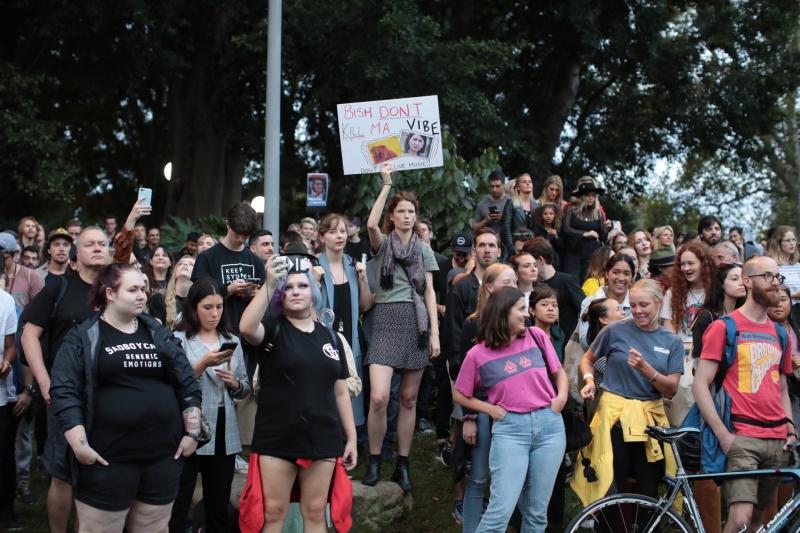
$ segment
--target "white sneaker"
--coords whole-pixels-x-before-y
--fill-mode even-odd
[[[248,472],[249,464],[240,456],[236,454],[235,465],[235,472],[240,473],[247,474]]]

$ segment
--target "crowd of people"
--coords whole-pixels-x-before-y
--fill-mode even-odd
[[[49,232],[31,216],[0,235],[3,263],[0,321],[6,332],[0,379],[6,390],[0,412],[0,519],[10,531],[22,529],[13,506],[39,501],[29,482],[33,450],[51,478],[46,507],[51,531],[65,533],[74,502],[80,531],[185,532],[198,475],[202,477],[205,531],[228,532],[232,526],[228,506],[234,472],[246,470],[257,504],[243,498],[241,511],[254,532],[281,532],[297,489],[305,532],[327,531],[327,507],[334,525],[347,529],[349,484],[336,483],[359,463],[366,468],[359,482],[371,487],[383,480],[382,463],[396,461],[389,480],[408,493],[414,490],[412,462],[431,452],[452,474],[452,516],[465,532],[539,532],[565,521],[565,492],[572,489],[586,505],[611,493],[632,492],[657,497],[659,482],[676,466],[670,450],[640,432],[643,425],[679,426],[686,412],[673,399],[695,400],[733,470],[785,466],[800,409],[798,329],[796,305],[800,305],[800,253],[793,227],[773,227],[762,244],[746,240],[743,228],[731,227],[725,240],[721,222],[712,215],[701,218],[697,230],[678,234],[671,226],[636,228],[625,234],[600,205],[604,189],[588,176],[569,192],[558,175],[546,179],[538,196],[529,173],[510,181],[499,170],[487,176],[491,194],[476,205],[471,228],[452,228],[448,257],[433,250],[433,224],[421,216],[420,198],[402,189],[402,175],[387,164],[381,166],[382,187],[367,217],[365,235],[358,215],[329,214],[290,225],[277,239],[259,226],[255,211],[244,202],[229,208],[224,236],[189,232],[179,252],[162,245],[160,228],[145,225],[152,209],[137,200],[122,226],[110,215],[100,228],[74,219]],[[727,533],[760,523],[792,489],[770,482],[726,481]],[[722,531],[721,493],[714,483],[697,482],[694,490],[707,532]],[[570,412],[589,423],[593,439],[570,457],[564,417]],[[718,416],[708,388],[720,369],[731,400],[731,424]],[[738,330],[738,349],[731,364],[722,366],[729,322]],[[434,450],[413,450],[415,432],[435,437]]]

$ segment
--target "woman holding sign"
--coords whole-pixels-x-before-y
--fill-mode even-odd
[[[439,357],[440,351],[437,311],[432,276],[438,268],[431,248],[420,239],[416,197],[404,191],[394,195],[389,202],[382,230],[378,225],[392,184],[393,165],[386,163],[381,166],[382,189],[371,211],[367,226],[375,259],[376,277],[379,281],[375,297],[374,328],[365,363],[369,366],[371,392],[368,422],[370,461],[362,481],[364,485],[374,486],[380,479],[382,441],[386,432],[386,410],[389,398],[392,375],[397,369],[401,374],[398,428],[399,444],[397,465],[392,478],[404,491],[411,492],[412,486],[409,471],[409,453],[414,432],[416,399],[422,375],[429,358]]]

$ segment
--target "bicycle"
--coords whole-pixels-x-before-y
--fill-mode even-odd
[[[790,477],[800,483],[800,457],[797,452],[800,442],[790,446],[794,465],[784,469],[767,469],[744,472],[727,472],[711,474],[686,474],[676,445],[680,439],[689,434],[699,434],[699,430],[694,428],[664,428],[656,426],[647,426],[646,435],[671,446],[677,465],[676,477],[666,476],[667,492],[658,500],[647,496],[623,493],[605,497],[590,504],[575,516],[566,528],[565,533],[611,532],[634,533],[705,533],[690,485],[691,481],[712,479],[719,480],[774,476]],[[800,491],[775,515],[766,526],[762,525],[756,533],[800,533],[800,521],[788,524],[800,505]],[[691,519],[696,527],[691,527],[687,521],[671,507],[679,494],[683,496],[683,513]]]

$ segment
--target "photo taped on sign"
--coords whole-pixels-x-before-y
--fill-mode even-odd
[[[255,274],[255,265],[238,263],[239,264],[225,264],[221,265],[221,273],[224,287],[229,285],[238,279],[242,279],[245,280],[257,277]]]

